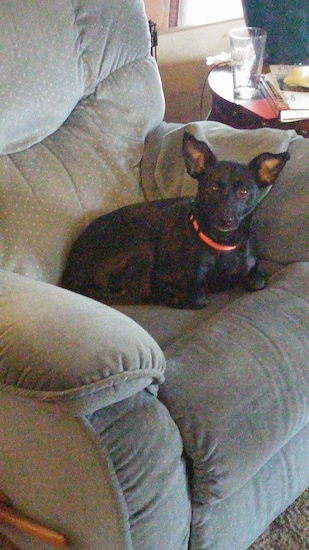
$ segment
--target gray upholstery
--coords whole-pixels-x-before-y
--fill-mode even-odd
[[[308,256],[309,215],[308,170],[309,142],[290,131],[259,130],[243,132],[204,120],[187,125],[164,123],[164,97],[156,63],[149,53],[149,31],[142,0],[34,0],[30,2],[15,0],[1,3],[0,151],[0,282],[0,486],[22,512],[68,535],[73,550],[245,550],[281,511],[309,485],[308,449],[309,445],[309,279]],[[96,216],[136,201],[195,193],[196,182],[187,175],[181,153],[182,134],[187,129],[208,142],[218,156],[247,162],[262,151],[289,151],[292,156],[274,186],[255,211],[253,226],[259,245],[259,254],[270,277],[267,289],[250,295],[241,288],[211,295],[207,307],[201,311],[179,310],[155,306],[121,306],[111,308],[57,286],[71,243]],[[2,527],[22,550],[48,550],[49,546],[12,529]]]
[[[79,416],[93,411],[129,396],[139,390],[148,387],[149,391],[157,392],[156,384],[164,380],[165,360],[163,354],[156,342],[138,325],[125,316],[108,307],[91,300],[57,287],[0,270],[1,289],[0,304],[3,314],[0,319],[0,328],[2,335],[2,346],[5,351],[1,364],[0,383],[4,385],[3,389],[22,397],[31,398],[46,403],[57,402],[59,408]]]
[[[185,449],[192,462],[192,497],[195,504],[219,501],[234,493],[249,480],[278,451],[296,434],[307,425],[309,408],[309,370],[307,364],[309,353],[308,333],[309,327],[308,307],[309,303],[309,264],[290,265],[275,276],[267,288],[259,298],[259,308],[255,307],[255,295],[247,295],[236,301],[213,318],[212,326],[204,322],[192,333],[185,336],[166,348],[165,353],[168,363],[166,381],[160,392],[161,398],[168,407],[177,423],[183,437]],[[221,400],[220,415],[216,409]],[[291,276],[288,284],[286,276],[287,272]]]
[[[254,229],[258,236],[260,255],[263,259],[283,264],[294,262],[309,261],[309,214],[308,171],[307,167],[308,159],[308,149],[307,140],[297,140],[290,144],[289,151],[292,157],[292,161],[288,162],[279,179],[280,185],[274,186],[270,196],[265,199],[259,208],[254,219]]]
[[[15,0],[2,6],[0,23],[11,29],[1,35],[2,51],[11,52],[13,42],[17,51],[15,62],[19,64],[13,71],[10,57],[1,56],[8,62],[2,67],[0,94],[0,152],[11,154],[0,156],[1,228],[3,236],[0,243],[0,267],[55,284],[59,279],[69,247],[80,231],[96,216],[120,206],[143,199],[139,177],[139,166],[143,153],[145,136],[161,122],[164,112],[162,90],[155,61],[149,56],[149,35],[141,0],[121,0],[115,5],[97,0],[59,1],[51,10],[51,3],[37,0],[32,4]],[[30,32],[29,20],[35,32]],[[139,109],[131,108],[135,103]]]

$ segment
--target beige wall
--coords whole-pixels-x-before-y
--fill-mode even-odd
[[[150,19],[157,24],[158,29],[165,29],[169,27],[170,0],[144,0],[145,8],[148,19]]]
[[[205,118],[211,106],[211,95],[207,83],[207,75],[211,67],[206,66],[206,57],[220,53],[224,51],[229,52],[229,41],[228,30],[233,27],[244,25],[244,21],[240,19],[197,27],[159,31],[159,43],[157,52],[158,58],[158,63],[166,99],[166,121],[187,122]],[[202,94],[204,98],[200,107]]]

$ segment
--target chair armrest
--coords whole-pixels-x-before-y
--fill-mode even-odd
[[[136,323],[123,314],[103,304],[57,287],[4,271],[0,271],[1,288],[0,305],[2,312],[0,319],[0,390],[14,393],[21,397],[59,404],[68,412],[77,416],[89,413],[130,396],[144,388],[149,388],[151,392],[156,392],[157,386],[163,379],[165,364],[163,353],[151,336]]]

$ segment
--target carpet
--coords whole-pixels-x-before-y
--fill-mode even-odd
[[[309,488],[284,512],[280,515],[248,550],[309,550]],[[3,538],[0,533],[0,550],[19,550],[16,546],[10,544],[8,540]]]
[[[248,550],[309,550],[309,489],[307,489],[288,509],[279,516]]]

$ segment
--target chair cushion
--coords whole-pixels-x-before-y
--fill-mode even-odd
[[[165,363],[162,351],[149,334],[132,320],[119,312],[90,299],[50,285],[4,271],[0,271],[0,305],[2,314],[0,318],[0,387],[4,390],[11,391],[20,396],[52,403],[56,402],[72,414],[81,415],[98,409],[104,406],[121,400],[144,388],[156,393],[158,383],[162,382]]]

